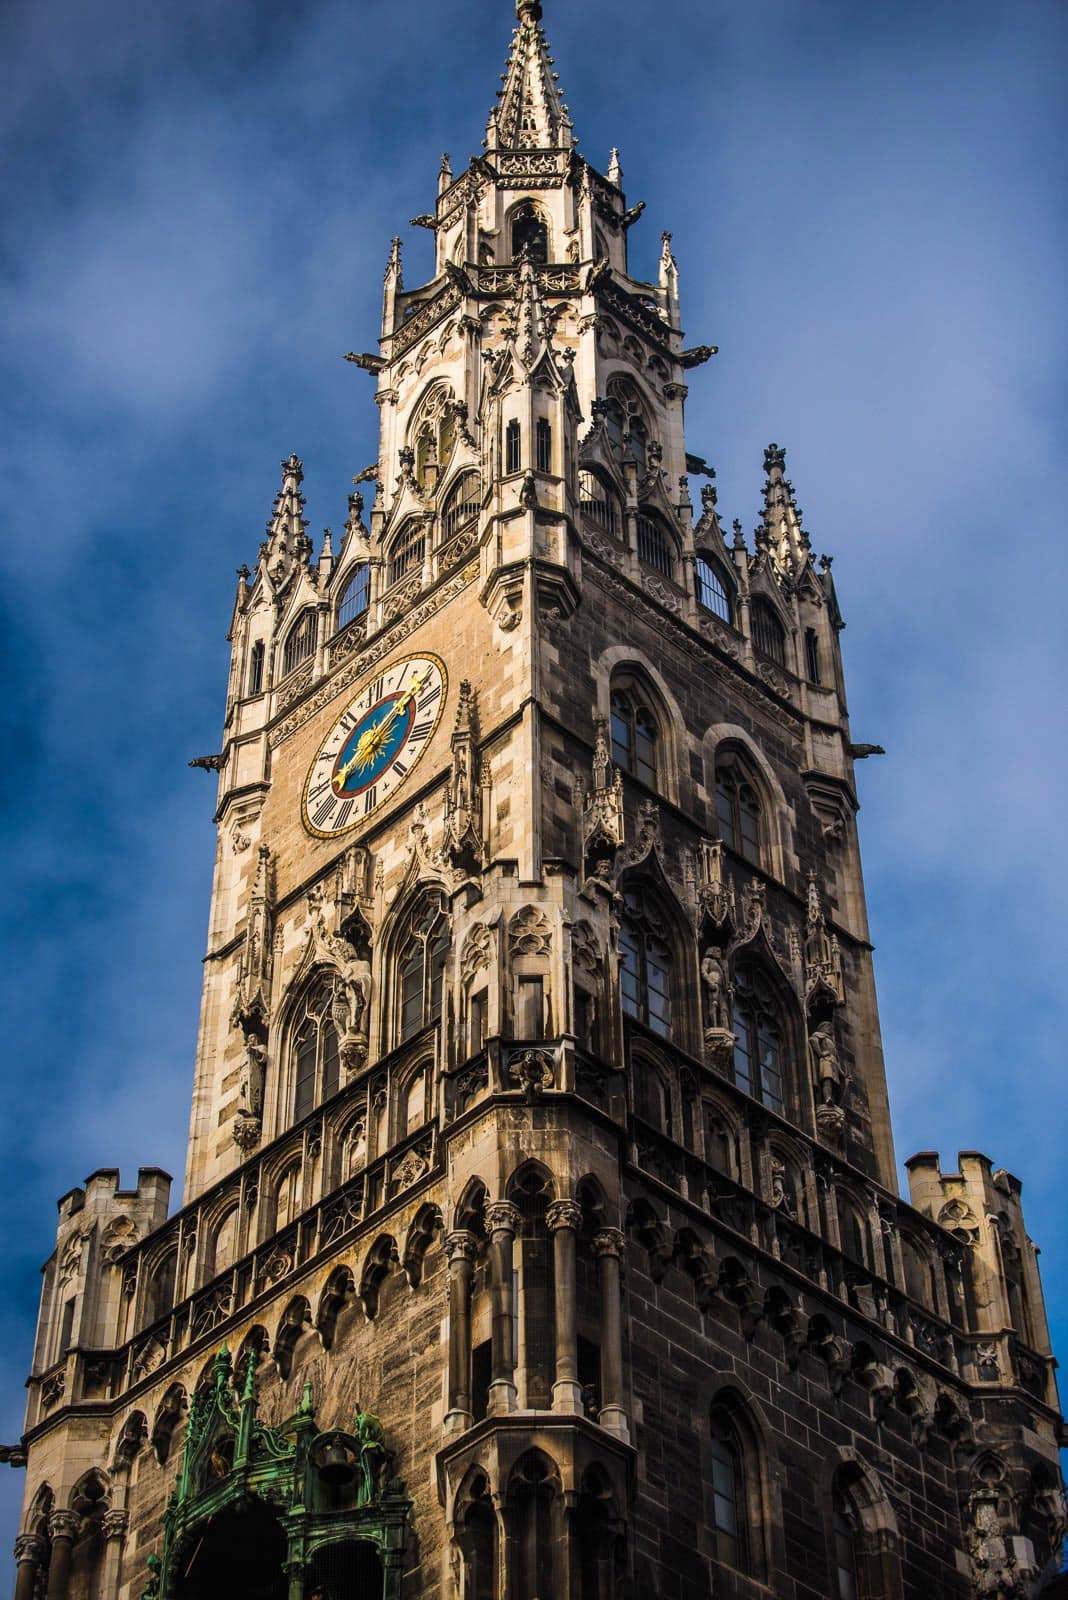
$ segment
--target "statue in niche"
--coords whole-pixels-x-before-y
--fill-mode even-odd
[[[719,951],[709,946],[703,954],[700,971],[705,998],[705,1028],[729,1032],[731,1024],[731,1001],[730,984],[725,961]]]
[[[840,1105],[845,1082],[832,1027],[829,1023],[823,1023],[810,1034],[809,1043],[812,1058],[818,1104],[823,1106]]]
[[[242,1096],[245,1102],[244,1110],[253,1117],[260,1118],[262,1114],[268,1055],[264,1041],[254,1034],[249,1034],[245,1041],[246,1062]]]

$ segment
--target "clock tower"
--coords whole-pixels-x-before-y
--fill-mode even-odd
[[[183,1205],[169,1218],[167,1175],[143,1168],[133,1190],[101,1171],[62,1198],[29,1387],[26,1506],[16,1551],[18,1600],[385,1597],[389,1600],[602,1600],[621,1595],[1022,1596],[1055,1569],[1064,1523],[1052,1354],[1018,1180],[972,1151],[945,1173],[932,1153],[910,1160],[911,1205],[898,1196],[857,837],[854,744],[849,730],[831,558],[813,553],[778,444],[765,450],[762,507],[751,539],[722,525],[712,469],[686,447],[684,400],[716,349],[684,338],[671,234],[662,234],[655,282],[632,275],[628,240],[644,206],[627,204],[618,151],[601,171],[580,154],[534,0],[524,0],[481,154],[459,173],[443,157],[432,210],[433,278],[406,288],[399,238],[388,253],[378,349],[347,357],[371,378],[380,420],[378,459],[357,475],[341,537],[309,538],[300,458],[289,456],[254,568],[241,570],[230,626],[232,660],[217,773],[218,836]]]

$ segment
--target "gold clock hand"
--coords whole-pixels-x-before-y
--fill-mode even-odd
[[[381,748],[392,726],[419,692],[429,675],[429,670],[421,676],[414,677],[408,689],[396,701],[385,717],[362,735],[352,756],[338,771],[337,780],[343,788],[355,766],[365,766]]]

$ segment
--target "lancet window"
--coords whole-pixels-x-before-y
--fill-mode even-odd
[[[673,578],[675,562],[673,539],[658,516],[640,511],[637,520],[637,534],[638,556],[641,561],[668,578]]]
[[[398,581],[413,569],[422,565],[425,556],[426,544],[425,530],[421,522],[411,521],[404,526],[390,548],[389,565],[389,580],[391,584]]]
[[[717,817],[720,835],[725,844],[752,863],[761,864],[762,827],[761,804],[758,791],[737,753],[731,749],[717,756],[715,771]]]
[[[263,690],[265,655],[265,646],[263,640],[257,640],[253,645],[250,655],[248,681],[248,696],[253,697],[260,695]]]
[[[317,634],[317,622],[315,610],[309,607],[302,612],[289,631],[283,650],[283,675],[287,675],[305,660],[314,654]]]
[[[520,424],[517,419],[511,419],[507,424],[505,434],[505,470],[507,474],[512,474],[521,470],[522,461]]]
[[[511,252],[513,261],[517,261],[525,254],[534,264],[546,264],[549,259],[549,228],[538,207],[532,201],[523,201],[515,208],[511,217]]]
[[[695,565],[696,591],[699,606],[729,624],[733,621],[729,586],[718,563],[706,553],[698,552]]]
[[[610,729],[613,761],[623,770],[650,786],[656,788],[658,771],[657,750],[659,735],[657,718],[641,693],[639,684],[625,678],[613,686],[610,704]]]
[[[468,470],[463,472],[450,489],[442,510],[442,540],[447,541],[478,518],[481,501],[481,478],[476,470]]]
[[[542,417],[537,420],[535,431],[536,465],[538,470],[547,473],[552,472],[552,429],[551,424],[547,418]]]
[[[712,1527],[716,1560],[738,1571],[749,1572],[749,1547],[743,1446],[729,1413],[724,1407],[714,1407],[710,1419],[712,1478]]]
[[[579,475],[580,504],[583,514],[613,537],[619,537],[620,527],[620,513],[618,499],[596,474],[588,470],[582,470]]]
[[[783,1028],[780,1013],[767,980],[758,968],[740,963],[735,973],[733,1076],[738,1087],[779,1114],[784,1109],[783,1059]]]
[[[770,603],[760,597],[753,602],[751,611],[753,643],[758,651],[782,667],[786,667],[786,636],[782,623]]]
[[[293,1116],[295,1121],[300,1121],[314,1109],[315,1105],[335,1094],[339,1088],[340,1076],[338,1036],[333,1016],[333,986],[325,977],[313,986],[304,1001],[293,1036]]]
[[[340,599],[338,615],[338,629],[343,628],[367,612],[369,600],[370,569],[366,563],[361,563],[353,571],[346,584]]]
[[[672,1020],[672,978],[673,958],[668,924],[651,899],[635,888],[626,893],[619,937],[621,998],[623,1011],[663,1036],[670,1035]]]
[[[440,894],[421,900],[409,915],[406,932],[398,953],[397,966],[397,1038],[400,1043],[439,1021],[442,1013],[445,966],[450,942],[450,932],[443,901]]]

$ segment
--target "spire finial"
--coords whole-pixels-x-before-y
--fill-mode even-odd
[[[508,150],[571,150],[575,144],[570,120],[541,26],[542,6],[539,0],[516,0],[517,24],[496,104],[490,113],[484,144],[487,151]]]

